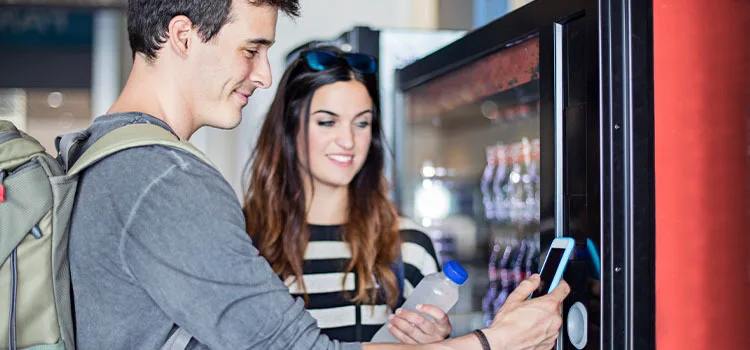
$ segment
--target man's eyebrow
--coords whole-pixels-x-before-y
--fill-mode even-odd
[[[247,39],[246,42],[247,45],[258,45],[271,46],[273,45],[275,41],[264,38],[257,38],[255,39]]]

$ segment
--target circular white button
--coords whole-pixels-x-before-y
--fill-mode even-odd
[[[587,343],[587,327],[588,323],[587,316],[587,311],[583,304],[579,302],[575,302],[568,311],[567,322],[567,327],[568,337],[572,345],[577,349],[583,349]]]

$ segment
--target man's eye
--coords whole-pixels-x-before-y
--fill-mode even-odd
[[[254,50],[245,50],[248,56],[248,58],[252,59],[253,58],[258,54],[258,51]]]

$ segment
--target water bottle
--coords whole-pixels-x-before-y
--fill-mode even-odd
[[[458,301],[459,293],[459,286],[463,284],[469,276],[464,268],[454,261],[449,261],[443,267],[443,271],[425,276],[403,304],[402,308],[419,313],[415,306],[419,304],[426,304],[433,305],[438,307],[447,313]],[[388,328],[389,321],[378,330],[370,342],[375,343],[397,343],[399,342],[391,333]],[[420,313],[425,318],[432,321],[431,317]]]

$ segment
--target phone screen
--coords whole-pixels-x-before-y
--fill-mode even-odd
[[[551,248],[547,256],[543,268],[540,275],[541,279],[539,286],[532,294],[531,298],[539,297],[548,293],[550,285],[552,282],[565,251],[565,249],[557,248]]]

